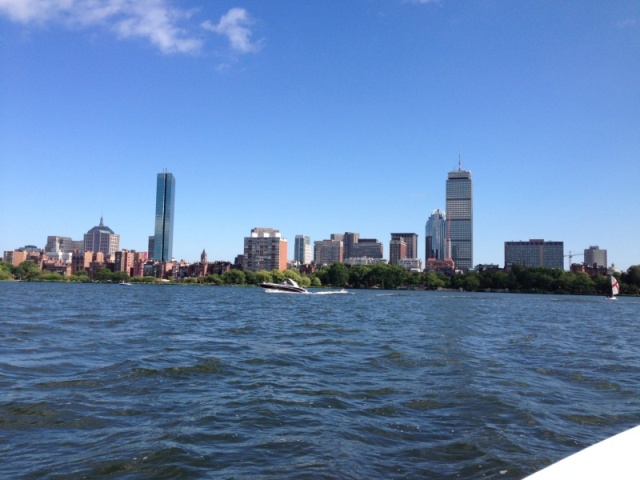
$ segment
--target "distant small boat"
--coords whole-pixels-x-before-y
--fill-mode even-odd
[[[606,297],[609,299],[612,300],[617,300],[616,295],[618,295],[620,290],[618,280],[612,275],[610,276],[611,284],[611,295]]]
[[[131,286],[131,283],[125,282],[126,281],[122,281],[118,284],[120,285],[127,286]]]
[[[295,293],[309,293],[305,288],[300,286],[297,282],[291,279],[287,279],[281,283],[267,283],[269,282],[260,283],[259,286],[265,289],[265,292]]]

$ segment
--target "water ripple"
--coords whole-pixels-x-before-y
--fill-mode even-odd
[[[0,427],[3,432],[1,478],[289,478],[520,478],[585,446],[640,423],[640,342],[634,327],[640,300],[623,298],[616,302],[602,302],[600,298],[523,295],[358,291],[345,295],[267,295],[255,288],[143,286],[75,285],[5,283],[0,290],[3,317],[0,322]]]

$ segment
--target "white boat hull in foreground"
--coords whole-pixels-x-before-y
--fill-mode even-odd
[[[640,426],[636,426],[584,449],[525,478],[527,480],[604,479],[613,479],[617,480],[626,479],[640,479],[640,473]]]

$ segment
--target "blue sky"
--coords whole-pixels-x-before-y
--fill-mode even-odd
[[[175,0],[0,0],[0,160],[3,180],[0,195],[0,250],[11,250],[31,243],[44,248],[48,234],[80,238],[101,219],[121,237],[121,247],[145,251],[153,230],[156,174],[167,168],[176,178],[175,258],[196,261],[204,247],[211,260],[234,260],[253,227],[276,227],[288,241],[291,258],[295,234],[309,235],[314,242],[348,230],[384,242],[386,257],[391,231],[416,232],[423,257],[425,220],[436,207],[444,209],[447,172],[461,165],[472,172],[474,185],[474,263],[504,263],[504,241],[540,238],[565,242],[565,253],[579,253],[592,244],[608,250],[608,260],[623,269],[640,263],[640,3],[635,0],[602,1],[502,0],[439,1],[373,0],[294,2]]]

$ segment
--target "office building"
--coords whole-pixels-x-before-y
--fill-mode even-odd
[[[357,256],[354,251],[352,251],[353,246],[359,242],[359,237],[360,237],[359,233],[347,232],[342,235],[343,247],[343,258],[349,258]]]
[[[584,250],[584,262],[585,266],[592,267],[607,267],[607,250],[601,249],[597,246],[590,246],[589,248]]]
[[[418,258],[418,235],[414,233],[391,233],[391,241],[401,239],[405,242],[406,246],[406,250],[404,258]],[[392,263],[391,260],[391,251],[390,254],[390,263]]]
[[[527,267],[542,267],[564,269],[564,257],[563,242],[559,241],[545,241],[542,239],[531,239],[528,241],[508,241],[504,243],[505,264],[505,268],[509,268],[514,265],[517,264]]]
[[[47,254],[52,253],[73,253],[77,251],[83,251],[84,247],[84,241],[73,241],[70,237],[54,236],[47,236],[47,242],[45,247],[45,251]]]
[[[370,239],[358,238],[358,242],[350,245],[350,256],[346,256],[346,247],[344,257],[345,264],[347,259],[361,258],[365,257],[375,259],[381,259],[384,257],[383,253],[384,251],[383,244],[376,239]]]
[[[467,270],[473,267],[473,196],[471,172],[464,170],[459,166],[457,170],[449,172],[446,184],[446,197],[447,237],[449,245],[445,246],[451,251],[444,256],[452,258],[457,269]]]
[[[287,240],[283,238],[278,230],[270,228],[255,228],[251,230],[251,236],[244,239],[243,270],[256,271],[264,270],[268,271],[275,270],[284,271],[287,267]]]
[[[100,252],[106,257],[109,258],[119,250],[120,240],[120,236],[114,233],[109,227],[104,225],[103,219],[101,216],[99,225],[92,228],[84,235],[84,251],[87,252],[91,251],[95,253]]]
[[[344,251],[343,246],[343,241],[339,239],[329,239],[331,240],[314,241],[314,263],[317,265],[330,265],[334,263],[342,263]]]
[[[311,244],[310,237],[302,235],[295,235],[294,252],[294,260],[299,264],[303,265],[307,265],[311,264],[312,259]]]
[[[440,209],[436,209],[431,214],[431,215],[427,221],[425,231],[425,260],[432,259],[439,261],[443,261],[445,259],[446,247],[446,214]]]
[[[175,177],[166,171],[157,175],[156,205],[155,218],[154,243],[153,241],[154,250],[149,252],[153,257],[153,261],[164,262],[170,262],[173,257],[172,249],[173,243],[174,213],[175,191]]]

